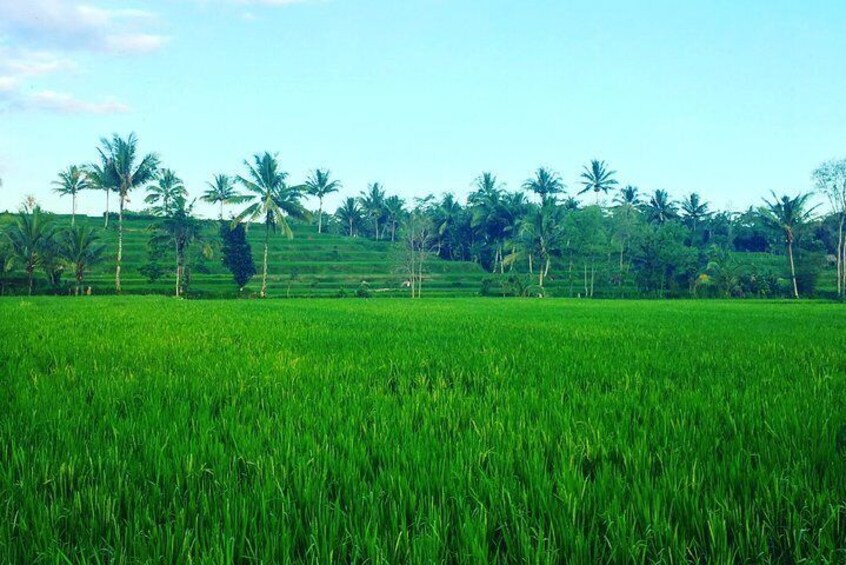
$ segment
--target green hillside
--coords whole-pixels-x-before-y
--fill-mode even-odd
[[[363,288],[372,296],[400,297],[409,295],[400,263],[402,252],[400,245],[386,241],[317,232],[316,226],[299,223],[293,225],[294,238],[290,240],[279,234],[272,236],[269,254],[268,293],[271,297],[331,297],[354,296]],[[515,292],[515,288],[530,282],[525,273],[490,273],[476,263],[465,261],[448,261],[432,256],[427,263],[422,296],[431,297],[455,297],[488,294],[494,296]],[[123,287],[124,293],[143,294],[168,294],[173,292],[173,254],[166,251],[159,264],[163,271],[161,277],[152,282],[140,271],[149,260],[148,247],[153,219],[132,217],[125,220]],[[197,260],[191,274],[190,295],[198,297],[235,297],[239,293],[231,275],[221,263],[217,221],[205,221],[206,241],[210,244],[211,256]],[[549,296],[572,297],[583,296],[591,274],[585,271],[585,257],[577,256],[556,259],[544,286]],[[94,295],[114,293],[114,256],[117,244],[117,221],[111,220],[108,229],[103,229],[103,219],[99,217],[77,217],[77,222],[84,222],[96,228],[108,248],[105,260],[93,268],[86,280]],[[595,297],[632,297],[637,295],[634,279],[629,273],[621,283],[608,283],[617,273],[617,257],[599,257],[595,264]],[[741,270],[760,269],[783,274],[786,266],[784,257],[765,253],[733,253],[733,259]],[[261,255],[264,232],[262,226],[254,225],[247,231],[257,269],[261,269]],[[818,281],[817,294],[824,297],[834,292],[834,269],[826,269]],[[46,283],[43,273],[37,273],[36,291],[42,293],[56,293]],[[256,295],[261,284],[258,273],[243,291],[247,296]],[[55,225],[60,228],[70,226],[70,215],[52,215]],[[0,213],[0,228],[12,221],[14,216]],[[514,267],[518,272],[527,270],[522,263]],[[19,267],[14,275],[22,280],[23,272]]]
[[[399,268],[398,246],[389,242],[347,237],[334,234],[318,234],[316,226],[297,224],[293,226],[294,238],[290,240],[279,234],[272,236],[269,254],[268,283],[270,296],[312,297],[329,297],[353,295],[364,285],[372,295],[405,296],[410,292],[403,286],[404,278]],[[168,272],[152,283],[139,271],[148,260],[151,219],[125,219],[123,289],[127,293],[169,293],[173,291],[172,254],[166,256],[159,264]],[[482,279],[487,275],[479,265],[468,262],[446,261],[433,257],[428,263],[423,292],[428,296],[465,296],[478,294]],[[207,221],[206,240],[212,244],[212,256],[204,260],[193,270],[190,288],[191,294],[201,296],[236,296],[238,291],[231,275],[221,263],[219,250],[214,247],[218,240],[218,222]],[[77,222],[85,222],[99,229],[101,237],[110,249],[104,262],[94,267],[86,279],[94,294],[112,294],[114,287],[114,263],[111,259],[117,244],[116,222],[110,222],[109,229],[103,230],[102,218],[77,217]],[[251,226],[248,233],[256,266],[259,271],[264,232],[262,226]],[[261,275],[256,275],[244,290],[246,294],[258,293]],[[56,215],[54,219],[56,226],[70,225],[70,216]],[[0,217],[2,224],[11,221],[12,216]]]

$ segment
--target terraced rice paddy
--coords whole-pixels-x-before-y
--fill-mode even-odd
[[[258,301],[196,302],[150,297],[0,299],[0,562],[445,562],[843,562],[846,558],[846,312],[838,304],[749,302],[611,302],[498,300]]]

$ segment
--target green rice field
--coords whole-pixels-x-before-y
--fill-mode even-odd
[[[820,302],[499,300],[495,299],[184,301],[164,297],[0,298],[0,563],[471,563],[494,562],[571,563],[846,563],[846,312],[842,304]]]

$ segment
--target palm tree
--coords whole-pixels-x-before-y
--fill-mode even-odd
[[[92,228],[87,226],[76,226],[63,233],[60,245],[60,253],[62,257],[73,270],[76,282],[75,293],[78,297],[82,288],[86,271],[92,266],[102,261],[105,246],[99,243],[100,238]]]
[[[455,234],[455,230],[463,214],[464,210],[452,193],[445,193],[441,200],[427,210],[431,220],[437,244],[437,254],[441,255],[446,239],[454,240]]]
[[[213,204],[220,204],[219,216],[220,221],[224,219],[224,205],[242,203],[250,199],[237,192],[234,185],[235,179],[226,174],[216,174],[211,182],[206,183],[209,188],[201,196],[201,200]]]
[[[473,181],[473,187],[478,194],[491,194],[494,192],[501,192],[505,187],[502,183],[498,182],[497,176],[490,172],[483,172]]]
[[[262,221],[265,227],[262,281],[260,296],[264,299],[267,295],[267,276],[269,241],[270,233],[281,229],[290,240],[294,237],[287,217],[307,217],[307,212],[300,203],[304,186],[290,186],[286,184],[287,173],[280,169],[277,155],[266,152],[262,154],[254,154],[252,163],[248,160],[243,161],[248,171],[247,176],[237,176],[238,181],[252,194],[245,195],[244,201],[250,203],[235,219],[236,224],[245,221]]]
[[[35,269],[41,265],[45,254],[50,246],[55,235],[51,220],[42,213],[37,205],[30,213],[21,213],[16,222],[6,233],[10,241],[12,249],[17,257],[23,262],[28,282],[28,295],[32,294]]]
[[[385,214],[384,206],[385,202],[385,192],[380,183],[374,182],[368,186],[368,191],[362,191],[359,200],[364,213],[368,217],[373,221],[375,239],[380,240],[380,232],[379,228],[381,220]]]
[[[330,180],[330,170],[323,170],[318,168],[313,171],[306,181],[305,185],[307,193],[312,196],[317,197],[319,201],[318,220],[318,233],[322,233],[323,203],[325,197],[330,194],[338,191],[341,186],[340,182],[336,180]]]
[[[624,260],[624,255],[631,233],[631,221],[635,212],[642,204],[640,197],[638,188],[631,185],[625,185],[614,198],[614,202],[618,207],[620,217],[618,223],[620,244],[619,261],[619,286],[622,287],[623,282]]]
[[[555,195],[564,192],[565,186],[560,176],[557,172],[551,170],[540,166],[536,171],[534,177],[526,180],[522,186],[525,190],[533,192],[539,196],[542,203],[555,198]]]
[[[335,212],[335,216],[339,222],[345,226],[349,237],[354,237],[357,231],[363,222],[363,217],[362,210],[356,198],[352,197],[347,197],[340,208]]]
[[[676,205],[671,201],[667,191],[658,188],[650,198],[648,203],[644,207],[646,211],[648,222],[660,225],[678,217]]]
[[[138,159],[137,150],[137,137],[131,132],[125,140],[114,133],[111,139],[101,138],[101,146],[98,150],[102,162],[106,163],[112,170],[113,179],[118,182],[117,189],[119,196],[118,243],[115,277],[115,285],[116,293],[121,294],[121,268],[123,245],[123,215],[128,196],[131,191],[147,184],[156,178],[159,162],[158,156],[152,152]]]
[[[522,243],[530,258],[530,274],[532,270],[532,263],[531,258],[535,256],[538,258],[538,286],[543,290],[545,278],[549,275],[552,256],[558,253],[564,236],[561,221],[562,210],[550,200],[540,206],[532,206],[526,215],[520,223],[520,235]]]
[[[580,176],[583,188],[579,193],[579,195],[592,191],[596,194],[597,204],[599,203],[599,196],[600,192],[607,194],[609,190],[618,185],[618,181],[614,177],[617,171],[608,170],[606,162],[593,159],[589,166],[584,166],[583,171]]]
[[[710,215],[708,202],[704,202],[698,194],[694,192],[681,201],[681,206],[682,216],[689,229],[695,234],[697,230],[698,224]]]
[[[157,176],[158,183],[148,186],[145,202],[152,205],[152,210],[156,215],[163,216],[168,216],[174,211],[178,200],[187,198],[187,191],[182,181],[173,170],[165,168],[161,170]]]
[[[397,228],[400,222],[406,213],[404,200],[394,194],[386,199],[384,205],[385,217],[391,231],[391,240],[393,243],[396,239]]]
[[[0,296],[5,295],[5,290],[9,281],[9,275],[14,271],[15,263],[15,254],[11,246],[6,244],[6,242],[0,241]]]
[[[764,199],[765,206],[760,209],[761,216],[765,223],[772,228],[780,231],[784,234],[791,274],[794,298],[799,298],[799,294],[793,252],[793,246],[797,232],[803,225],[812,219],[812,215],[816,206],[808,208],[808,203],[811,193],[800,194],[792,198],[786,195],[778,198],[775,192],[772,192],[773,201]]]
[[[101,154],[100,163],[92,163],[85,166],[85,170],[89,185],[89,189],[105,191],[106,201],[104,219],[104,229],[108,228],[109,216],[109,194],[118,190],[119,182],[113,166],[108,158]]]
[[[614,198],[614,203],[622,207],[629,209],[634,209],[638,207],[642,204],[640,197],[638,188],[631,185],[626,185],[625,187],[621,188],[618,194]]]
[[[153,239],[159,242],[173,245],[176,260],[175,277],[175,296],[179,297],[183,294],[186,277],[186,253],[192,244],[202,240],[202,234],[203,230],[201,222],[193,216],[193,202],[187,203],[184,197],[180,195],[173,202],[170,214],[157,226],[161,235]]]
[[[72,165],[58,174],[59,179],[53,182],[55,192],[62,196],[70,195],[72,198],[72,219],[71,226],[75,226],[75,218],[77,207],[77,196],[81,191],[89,188],[90,186],[84,167],[76,165]]]

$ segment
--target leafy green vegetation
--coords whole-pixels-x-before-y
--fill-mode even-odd
[[[231,562],[235,561],[386,562],[484,561],[579,562],[839,562],[846,559],[846,320],[839,304],[756,301],[592,302],[555,300],[181,301],[159,297],[69,298],[0,298],[0,562]]]
[[[109,229],[109,193],[116,193],[119,204],[114,271],[114,293],[131,292],[162,292],[165,277],[175,277],[172,287],[176,296],[279,296],[280,285],[286,296],[345,296],[351,282],[358,296],[401,295],[410,290],[411,298],[441,294],[521,296],[617,297],[758,297],[844,297],[846,293],[846,160],[824,162],[812,174],[817,194],[829,199],[829,213],[817,216],[812,192],[779,196],[741,214],[715,210],[696,192],[676,201],[662,188],[643,194],[633,185],[618,186],[617,173],[605,161],[593,160],[582,168],[579,195],[595,198],[591,204],[569,195],[558,171],[540,166],[516,193],[508,190],[491,171],[478,176],[464,206],[450,193],[415,198],[412,206],[374,181],[356,198],[348,196],[334,214],[324,219],[324,198],[341,190],[342,184],[326,169],[314,169],[302,184],[291,183],[277,153],[261,152],[242,162],[245,175],[216,174],[199,199],[219,206],[217,227],[198,218],[186,187],[173,169],[162,168],[156,152],[141,156],[135,134],[124,137],[101,138],[97,162],[62,170],[54,183],[59,194],[72,196],[71,228],[76,222],[76,195],[86,189],[106,192],[105,229]],[[64,268],[75,270],[78,294],[87,270],[102,258],[81,264],[53,244],[58,229],[37,202],[29,197],[0,240],[1,290],[14,286],[15,259],[26,272],[25,284],[16,285],[27,294],[72,292],[61,280]],[[315,227],[320,245],[340,235],[386,243],[376,264],[334,257],[319,268],[294,258],[274,266],[278,232],[293,241],[295,229]],[[253,242],[239,247],[237,260],[232,260],[229,237],[219,229],[239,226],[260,226],[260,285],[257,293],[247,284],[254,275]],[[127,273],[124,264],[124,240],[131,237],[131,228],[123,228],[131,216],[147,220],[146,260]],[[212,274],[211,259],[229,270],[236,285],[192,285],[196,275]],[[149,207],[134,215],[125,209],[129,194],[144,189]],[[319,275],[322,269],[348,277],[326,286],[317,276],[303,290],[300,275]],[[764,253],[784,258],[780,266],[762,268],[753,254]],[[443,286],[432,273],[473,273]],[[309,197],[317,199],[316,215],[303,202]],[[48,285],[36,283],[36,270],[44,271]],[[226,218],[226,206],[246,205]],[[86,291],[102,292],[102,284],[90,284]],[[170,250],[174,251],[170,269],[163,267]],[[139,276],[147,284],[133,285],[132,276]]]

